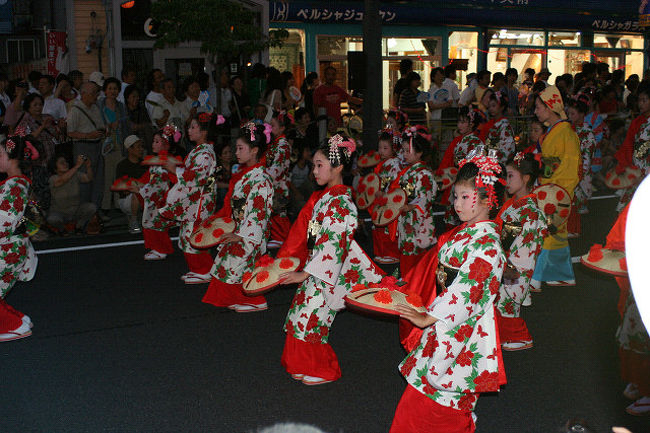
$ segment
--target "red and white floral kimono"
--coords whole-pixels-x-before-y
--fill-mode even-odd
[[[184,253],[190,271],[202,275],[206,274],[210,271],[213,262],[212,258],[208,252],[195,249],[190,245],[189,238],[195,226],[215,212],[216,204],[216,196],[214,176],[217,164],[213,143],[203,143],[195,147],[185,158],[184,165],[176,168],[176,175],[177,181],[168,192],[165,205],[159,211],[162,217],[180,223],[179,246]]]
[[[624,141],[615,155],[615,157],[618,162],[617,171],[621,172],[626,168],[632,166],[640,168],[643,173],[646,168],[650,166],[650,152],[646,152],[645,158],[639,158],[634,154],[638,149],[650,140],[650,117],[641,115],[636,118],[631,123]],[[630,187],[625,189],[618,190],[617,194],[620,198],[616,209],[619,213],[631,201],[632,197],[643,177],[641,177],[637,183]]]
[[[433,204],[437,190],[437,185],[430,170],[421,162],[417,162],[405,168],[391,184],[389,190],[401,188],[407,193],[407,203],[416,207],[410,211],[402,214],[389,226],[390,230],[395,230],[397,237],[400,254],[400,269],[401,275],[405,275],[427,250],[436,243],[434,222],[432,213],[433,209]]]
[[[502,235],[501,239],[507,263],[519,272],[520,276],[515,280],[508,280],[504,278],[500,287],[497,303],[497,321],[502,343],[525,341],[533,341],[525,322],[520,316],[521,306],[529,291],[530,283],[535,267],[537,257],[541,250],[547,227],[543,212],[538,208],[534,194],[530,194],[517,200],[513,198],[505,202],[496,219],[497,223],[501,224]],[[517,226],[522,229],[519,234],[509,232],[509,228]]]
[[[274,195],[273,212],[271,222],[271,240],[283,242],[286,238],[290,229],[291,225],[286,213],[289,200],[289,194],[290,190],[289,186],[290,176],[289,170],[290,168],[291,146],[285,136],[281,135],[273,140],[270,146],[265,153],[261,160],[272,180],[274,189]]]
[[[400,255],[398,245],[396,239],[391,237],[388,228],[384,227],[373,227],[372,235],[373,243],[373,252],[375,257],[390,258],[399,259]],[[374,172],[380,179],[380,187],[383,192],[388,192],[388,188],[399,175],[403,168],[401,159],[397,156],[383,161],[374,168]]]
[[[264,296],[246,296],[242,291],[242,278],[245,273],[253,271],[257,260],[266,252],[266,245],[269,235],[268,231],[274,192],[271,177],[266,173],[263,164],[259,163],[253,166],[245,168],[231,177],[228,193],[224,201],[224,206],[216,215],[223,217],[231,217],[235,220],[236,226],[233,233],[242,237],[243,241],[217,245],[217,253],[211,270],[212,280],[202,301],[222,308],[234,305],[247,305],[258,306],[266,303]]]
[[[291,304],[284,327],[286,338],[282,358],[282,364],[288,373],[312,376],[328,380],[335,380],[342,376],[337,357],[328,342],[330,328],[337,312],[344,308],[344,297],[355,285],[381,281],[383,273],[369,258],[353,238],[358,223],[357,210],[352,200],[352,191],[346,185],[338,185],[314,192],[296,220],[284,245],[278,253],[278,257],[300,257],[304,272],[311,274],[298,288]]]
[[[37,257],[28,236],[23,233],[19,234],[15,232],[19,226],[29,200],[29,194],[31,182],[27,177],[22,175],[8,178],[0,184],[0,264],[1,268],[0,281],[0,298],[4,298],[17,281],[29,281],[34,277],[38,263]]]
[[[177,224],[174,220],[164,219],[157,209],[164,207],[169,190],[177,181],[176,177],[161,166],[151,166],[143,179],[146,183],[140,188],[140,194],[144,201],[142,221],[144,244],[145,248],[153,250],[163,254],[172,254],[173,248],[168,232],[169,228]]]
[[[430,431],[474,432],[472,413],[480,393],[497,391],[506,381],[495,317],[495,305],[505,264],[505,257],[500,244],[497,224],[491,221],[484,221],[469,225],[463,225],[440,246],[437,257],[426,257],[440,269],[445,266],[447,286],[439,287],[440,292],[428,309],[428,314],[438,319],[434,324],[424,330],[419,343],[398,367],[409,384],[397,408],[390,433],[408,433]]]
[[[502,163],[506,163],[510,156],[515,154],[515,149],[514,132],[507,118],[503,116],[497,119],[492,119],[480,126],[480,138],[487,144],[489,148],[496,148],[499,161]]]

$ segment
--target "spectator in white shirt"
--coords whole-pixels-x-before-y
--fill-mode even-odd
[[[439,67],[432,69],[430,76],[431,78],[431,85],[429,91],[429,96],[428,104],[429,110],[429,116],[432,121],[439,121],[441,118],[442,109],[445,108],[451,107],[453,103],[449,91],[442,86],[445,78],[443,69]],[[434,128],[437,128],[434,123]]]
[[[150,91],[147,95],[145,99],[145,106],[148,112],[150,118],[153,120],[153,116],[154,108],[160,105],[161,100],[164,99],[161,90],[161,82],[165,80],[165,76],[161,69],[153,69],[148,76],[148,84]],[[157,129],[161,129],[158,126]]]
[[[162,80],[161,84],[162,96],[153,108],[151,117],[153,125],[160,129],[167,124],[170,123],[178,127],[181,132],[184,128],[183,104],[175,98],[175,86],[172,80],[168,78]]]
[[[121,83],[121,89],[117,99],[121,103],[125,104],[124,95],[124,91],[130,84],[135,84],[137,72],[134,66],[130,65],[125,65],[122,70],[121,75],[122,82]]]
[[[466,79],[467,81],[467,87],[463,91],[460,96],[459,102],[459,106],[469,106],[475,99],[475,90],[478,86],[478,82],[476,78],[477,74],[475,73],[468,74]]]
[[[54,95],[53,92],[55,83],[55,79],[50,75],[42,75],[39,81],[39,91],[44,100],[44,104],[42,112],[53,117],[55,121],[59,121],[67,117],[67,112],[65,102]]]
[[[78,70],[73,70],[67,75],[72,82],[72,88],[76,95],[76,99],[81,99],[81,93],[80,89],[84,81],[84,76],[82,72]]]
[[[449,93],[452,103],[451,107],[457,109],[460,98],[460,92],[458,86],[456,82],[456,67],[453,65],[447,65],[444,69],[445,80],[443,82],[442,87],[446,89]]]

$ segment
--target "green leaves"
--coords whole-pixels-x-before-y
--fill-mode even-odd
[[[241,3],[229,0],[159,0],[151,4],[151,14],[153,19],[159,23],[158,34],[155,47],[176,46],[182,43],[191,42],[201,42],[201,52],[208,54],[222,63],[226,62],[235,57],[250,55],[265,49],[270,46],[280,46],[288,36],[288,32],[284,30],[271,32],[268,36],[264,35],[261,20],[260,11],[247,8]]]

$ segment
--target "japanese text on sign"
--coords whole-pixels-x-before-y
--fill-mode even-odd
[[[637,32],[640,30],[638,21],[627,20],[622,22],[613,20],[594,20],[591,27],[595,30],[603,30],[626,31],[633,31]]]
[[[300,8],[296,14],[297,18],[303,21],[322,22],[362,22],[364,15],[364,11],[355,9],[336,9],[336,10],[324,8]],[[276,6],[273,11],[271,21],[284,21],[288,20],[289,14],[289,5],[283,2],[281,3],[276,2]],[[396,19],[396,13],[392,11],[380,10],[379,14],[383,22],[390,22]]]

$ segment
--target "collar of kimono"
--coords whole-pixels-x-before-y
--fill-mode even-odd
[[[412,169],[418,171],[424,168],[423,163],[422,165],[421,161],[417,161],[411,165],[407,166],[401,170],[397,177],[394,179],[389,188],[389,190],[391,190],[400,187],[399,181],[408,171]]]
[[[494,221],[500,226],[503,221],[501,217],[504,212],[510,207],[512,206],[516,208],[520,207],[530,198],[536,198],[535,194],[531,193],[524,196],[519,199],[512,197],[505,202],[499,211]]]
[[[551,126],[549,128],[546,133],[544,133],[541,137],[540,136],[539,143],[541,147],[541,143],[543,143],[546,138],[552,131],[555,128],[560,124],[564,122],[568,122],[568,120],[564,119],[560,119]]]
[[[267,162],[267,158],[270,154],[271,153],[271,149],[278,144],[280,139],[282,138],[286,138],[285,134],[282,134],[277,137],[273,139],[270,145],[267,149],[264,154],[260,159],[259,163],[265,166],[266,166]]]
[[[6,179],[0,182],[0,186],[4,184],[11,179],[17,178],[21,178],[25,180],[28,184],[31,184],[31,181],[26,175],[22,174],[21,175],[13,176],[9,177]]]

